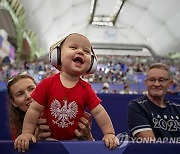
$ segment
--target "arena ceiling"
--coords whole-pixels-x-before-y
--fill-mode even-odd
[[[48,52],[50,45],[51,45],[63,37],[72,32],[78,32],[87,36],[97,49],[110,46],[120,49],[124,46],[128,52],[128,47],[136,48],[140,50],[138,47],[146,47],[159,55],[164,55],[170,52],[176,52],[180,50],[180,4],[179,0],[27,0],[20,0],[25,8],[26,12],[27,27],[33,30],[38,34],[39,42],[39,46],[43,48]],[[108,52],[108,48],[104,50]]]

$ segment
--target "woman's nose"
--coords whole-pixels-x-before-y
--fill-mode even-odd
[[[26,97],[27,99],[31,98],[31,93],[33,92],[26,92]]]

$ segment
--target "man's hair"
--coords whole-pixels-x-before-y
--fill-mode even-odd
[[[171,78],[172,77],[169,69],[168,65],[167,65],[163,63],[155,63],[151,65],[147,71],[148,73],[151,69],[155,68],[160,69],[162,69],[168,72],[168,77]]]

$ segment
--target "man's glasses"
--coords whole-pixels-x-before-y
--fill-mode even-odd
[[[163,84],[167,82],[167,81],[171,79],[168,78],[149,78],[145,79],[150,83],[152,84],[156,83],[157,80],[159,84]]]

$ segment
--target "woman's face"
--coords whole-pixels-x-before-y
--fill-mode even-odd
[[[36,87],[36,85],[32,79],[28,78],[23,78],[25,79],[22,79],[17,82],[13,85],[11,86],[10,91],[12,95],[12,102],[15,107],[19,107],[22,111],[26,112],[30,105],[31,102],[32,104],[32,100],[31,96],[30,96],[33,91]]]

